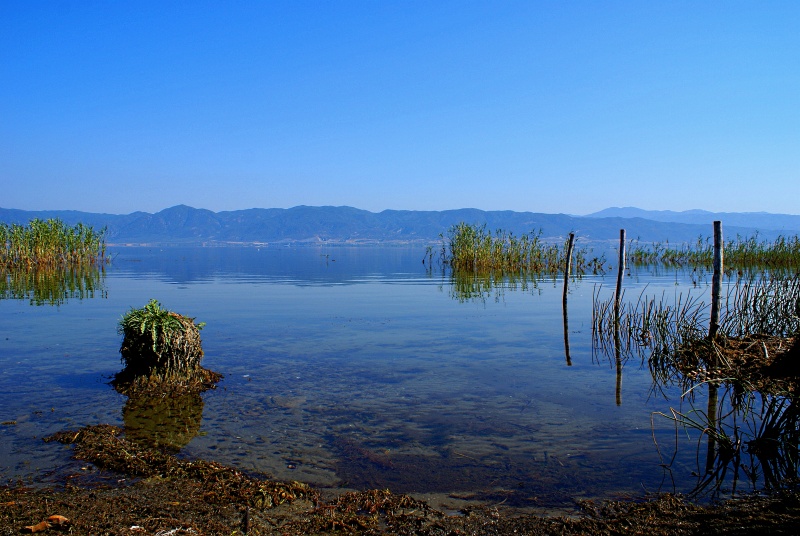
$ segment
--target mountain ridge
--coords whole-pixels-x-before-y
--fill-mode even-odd
[[[619,217],[624,218],[640,218],[663,222],[701,224],[710,221],[719,220],[728,225],[739,227],[750,227],[762,230],[797,232],[800,227],[800,215],[776,214],[765,212],[711,212],[699,209],[695,209],[683,211],[659,210],[646,210],[633,207],[610,207],[585,216],[591,218]]]
[[[0,222],[25,224],[32,219],[58,218],[70,226],[80,222],[98,228],[106,227],[108,245],[171,245],[319,244],[434,243],[454,225],[462,222],[486,227],[493,231],[499,229],[518,235],[540,231],[543,239],[562,240],[572,231],[581,239],[596,241],[618,240],[620,229],[625,228],[629,238],[638,238],[643,241],[693,242],[700,236],[711,236],[713,220],[721,219],[727,236],[751,236],[756,233],[765,239],[800,231],[800,216],[759,213],[732,213],[647,211],[633,207],[611,208],[585,216],[508,211],[487,211],[471,208],[431,211],[400,210],[390,209],[376,213],[347,206],[298,206],[290,208],[257,208],[217,212],[181,204],[153,213],[139,211],[122,215],[64,210],[34,211],[0,208]]]

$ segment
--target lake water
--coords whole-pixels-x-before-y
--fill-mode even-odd
[[[688,491],[696,482],[696,436],[679,450],[670,474],[664,471],[652,434],[660,438],[663,456],[671,457],[676,429],[671,421],[652,414],[680,405],[680,392],[655,390],[647,366],[629,359],[619,372],[614,359],[592,350],[592,295],[612,296],[616,273],[571,281],[569,299],[570,364],[566,359],[562,307],[562,279],[500,284],[477,296],[468,296],[438,269],[426,271],[423,248],[265,248],[117,248],[103,279],[104,290],[92,298],[68,299],[57,306],[31,305],[28,300],[0,298],[0,422],[0,478],[5,481],[55,482],[86,465],[70,460],[72,448],[40,439],[55,432],[100,423],[127,424],[132,435],[140,434],[181,449],[181,456],[200,457],[321,487],[388,488],[398,492],[500,502],[513,506],[570,507],[576,499],[639,496],[649,491]],[[173,401],[162,408],[133,408],[107,384],[120,367],[117,321],[130,307],[141,307],[151,298],[207,324],[203,330],[204,366],[225,375],[218,388],[194,399]],[[627,295],[691,292],[702,295],[708,289],[675,272],[636,274],[625,279]]]

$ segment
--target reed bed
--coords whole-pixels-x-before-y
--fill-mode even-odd
[[[484,225],[480,226],[467,224],[462,222],[451,227],[446,237],[442,234],[441,258],[445,265],[456,271],[481,272],[519,273],[523,272],[546,275],[555,275],[564,271],[567,251],[566,244],[547,243],[541,239],[542,230],[519,236],[499,229],[494,234]],[[572,261],[573,265],[572,274],[581,275],[589,272],[600,273],[604,271],[605,261],[604,257],[590,257],[590,252],[584,248],[576,248],[573,252]]]
[[[776,269],[781,268],[792,269],[800,267],[800,237],[779,235],[774,241],[761,240],[757,233],[749,237],[738,235],[724,244],[726,270],[740,270],[756,268]],[[641,245],[638,239],[631,241],[628,250],[628,263],[635,265],[644,265],[661,264],[673,266],[683,266],[710,267],[713,262],[713,240],[709,237],[699,236],[695,243],[688,243],[676,246],[665,242],[656,242],[649,245]]]
[[[82,264],[95,265],[106,261],[105,229],[98,232],[91,227],[80,223],[71,228],[58,219],[33,219],[26,225],[0,223],[0,267],[5,268],[61,267]]]

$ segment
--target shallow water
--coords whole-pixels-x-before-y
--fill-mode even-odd
[[[578,498],[606,498],[673,490],[673,479],[666,477],[652,436],[674,437],[674,424],[651,415],[678,405],[680,392],[654,393],[648,369],[633,361],[624,362],[617,405],[618,372],[614,360],[591,350],[592,292],[611,296],[616,274],[571,281],[569,299],[570,366],[565,355],[562,309],[562,279],[500,285],[478,298],[465,299],[439,270],[427,273],[422,248],[118,248],[104,279],[105,292],[92,299],[69,299],[58,306],[31,306],[26,300],[0,299],[0,421],[17,423],[0,426],[0,479],[54,481],[77,468],[69,447],[40,441],[47,434],[97,423],[128,424],[132,435],[149,438],[180,452],[319,486],[388,488],[401,492],[494,500],[516,506],[568,507]],[[141,307],[152,297],[171,309],[208,323],[202,332],[206,367],[226,375],[220,386],[197,400],[182,400],[160,407],[132,407],[106,383],[120,368],[116,322],[131,307]],[[637,296],[645,286],[651,294],[707,291],[679,273],[636,274],[626,279],[627,296]],[[682,449],[672,467],[675,486],[683,492],[695,484],[696,451]]]

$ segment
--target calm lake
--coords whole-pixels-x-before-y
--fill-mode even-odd
[[[94,297],[68,298],[58,305],[32,305],[28,299],[0,298],[0,446],[0,479],[7,481],[59,482],[87,465],[71,460],[72,447],[41,441],[54,432],[102,423],[128,426],[129,432],[180,450],[180,456],[200,457],[320,487],[389,488],[396,492],[501,502],[511,506],[570,507],[580,498],[619,498],[660,491],[689,491],[697,481],[697,433],[682,442],[669,472],[660,465],[675,454],[675,423],[657,414],[681,406],[679,390],[655,388],[647,366],[630,358],[617,368],[614,357],[592,348],[592,296],[612,296],[617,272],[571,281],[568,305],[569,363],[565,349],[561,278],[532,282],[504,281],[488,289],[463,288],[436,267],[430,273],[422,262],[425,248],[268,247],[260,248],[112,248],[112,260]],[[132,408],[107,383],[120,370],[118,320],[131,307],[142,307],[151,299],[207,324],[203,330],[204,366],[225,375],[218,388],[198,397]],[[663,270],[625,276],[626,296],[635,298],[644,290],[649,294],[706,296],[711,279]]]

